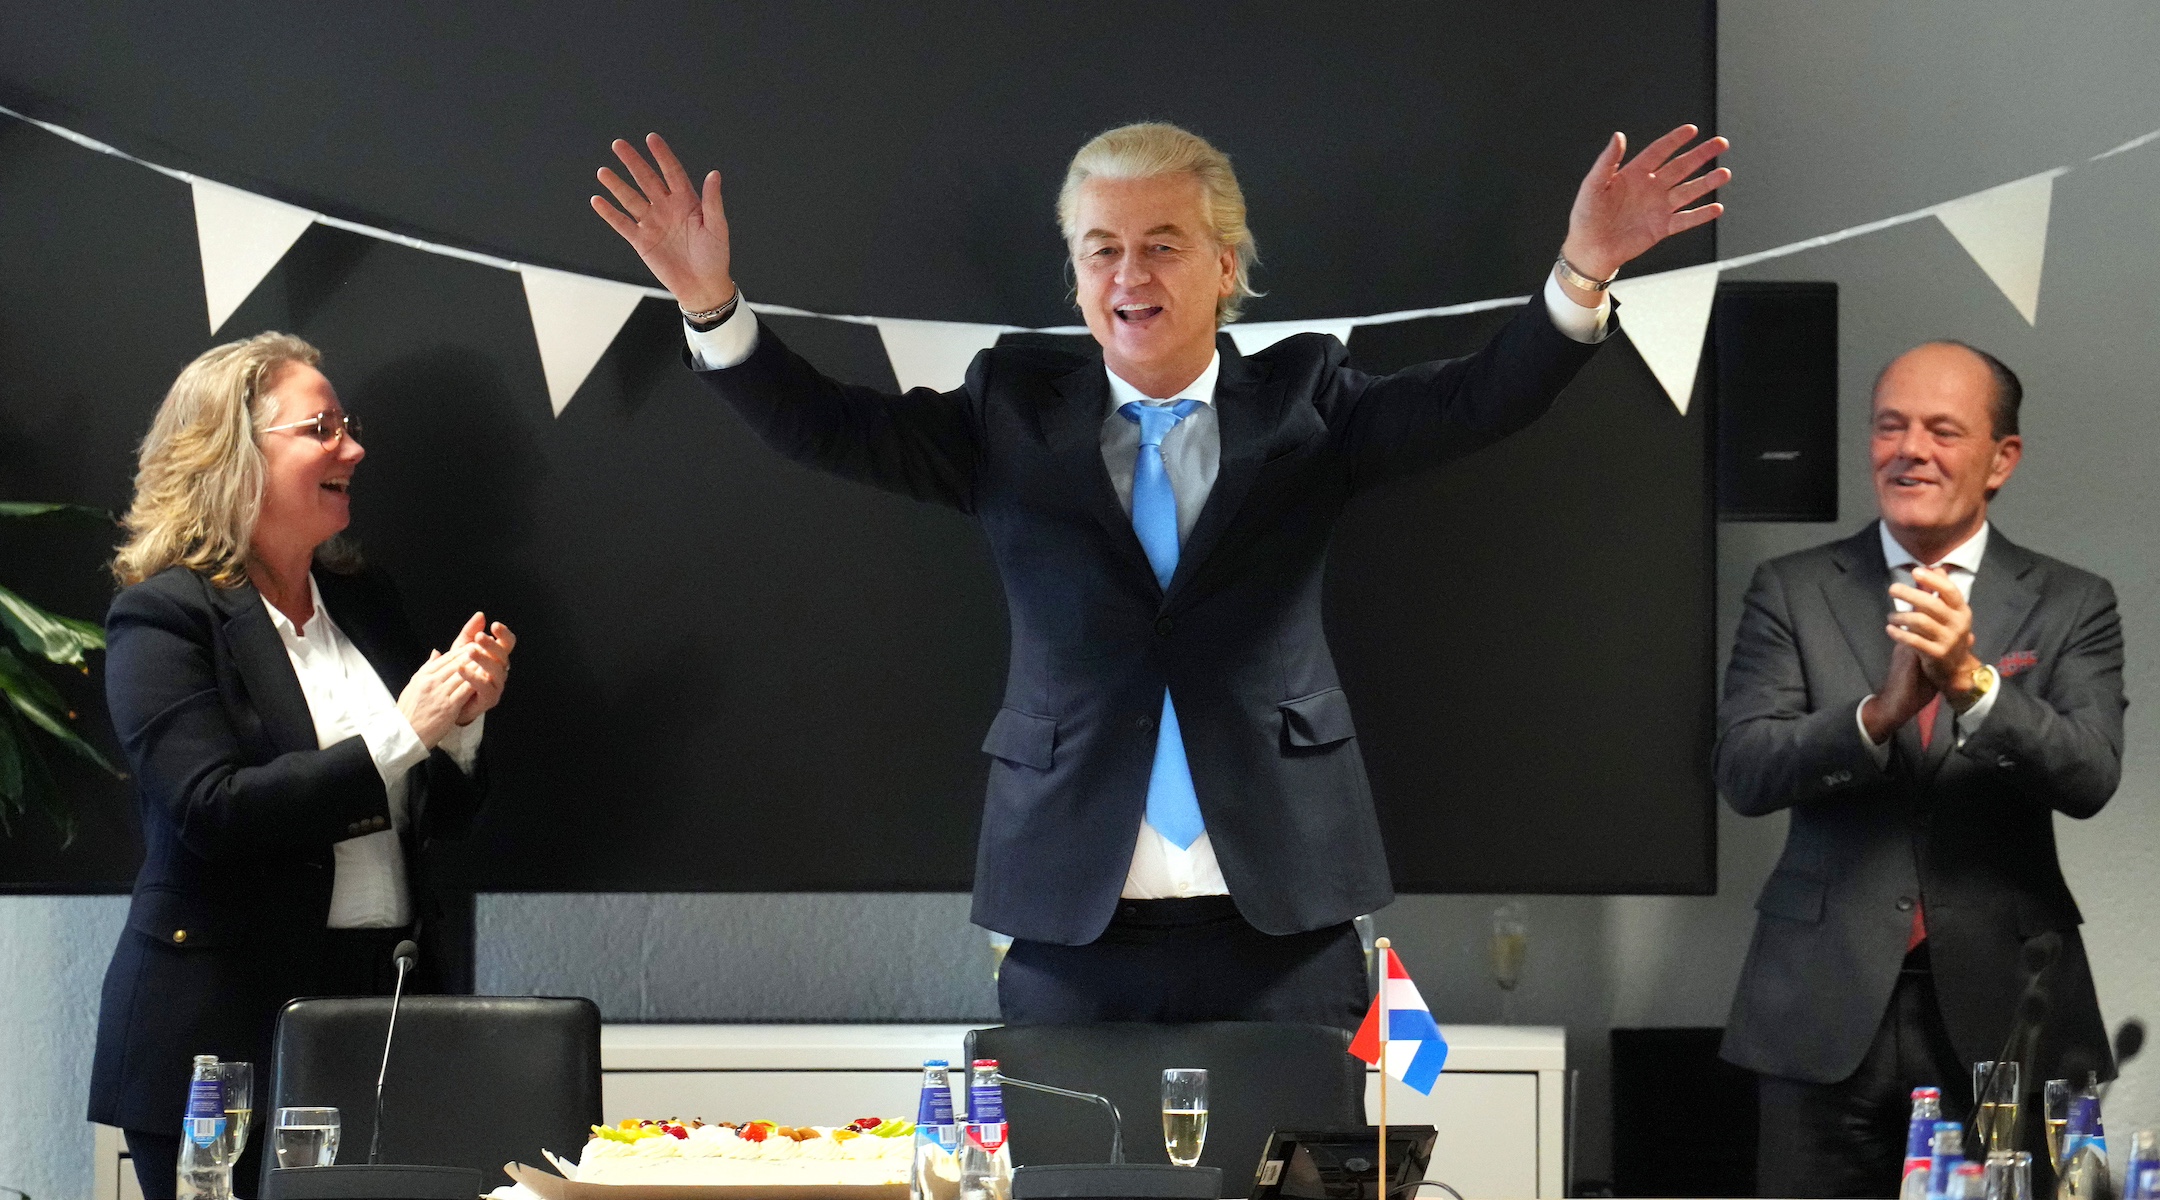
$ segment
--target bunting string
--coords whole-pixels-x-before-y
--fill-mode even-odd
[[[102,155],[112,156],[189,185],[194,200],[210,330],[215,334],[311,225],[317,224],[419,251],[520,274],[553,410],[559,417],[641,299],[672,299],[664,289],[530,264],[299,207],[138,157],[80,132],[1,106],[0,113]],[[1628,337],[1681,414],[1687,411],[1717,281],[1720,274],[1934,217],[1948,230],[2030,324],[2035,324],[2053,182],[2073,170],[2160,142],[2160,128],[2085,159],[1911,211],[1715,262],[1621,280],[1612,291],[1629,308]],[[938,321],[822,312],[750,299],[755,313],[843,322],[876,328],[901,387],[957,388],[973,356],[1006,333],[1086,334],[1085,325],[1029,326]],[[1347,341],[1355,327],[1470,314],[1527,304],[1532,297],[1519,295],[1358,316],[1236,323],[1223,328],[1247,355],[1295,333],[1320,332]]]

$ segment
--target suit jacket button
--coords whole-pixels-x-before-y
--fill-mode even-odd
[[[187,933],[186,929],[176,929],[172,935],[172,940],[175,945],[182,944],[186,941]]]
[[[1895,905],[1898,911],[1907,912],[1912,910],[1914,906],[1914,901],[1911,897],[1905,896],[1901,896],[1897,900]]]
[[[2016,764],[2014,759],[2006,755],[1998,758],[1997,763],[1998,767],[2006,770],[2014,768]]]
[[[1839,781],[1835,773],[1823,775],[1822,781],[1825,787],[1835,787]]]
[[[1167,616],[1162,616],[1155,622],[1155,630],[1159,636],[1167,636],[1171,633],[1174,626],[1173,620]]]
[[[1134,723],[1134,728],[1138,731],[1143,733],[1148,731],[1153,727],[1154,719],[1149,716],[1142,716],[1137,718]]]

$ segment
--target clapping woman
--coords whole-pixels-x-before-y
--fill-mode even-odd
[[[113,570],[123,588],[108,613],[107,696],[135,784],[145,850],[127,921],[104,982],[90,1097],[90,1119],[124,1129],[145,1197],[171,1197],[191,1055],[257,1062],[258,1094],[266,1087],[275,1015],[295,995],[387,993],[390,948],[410,935],[424,947],[419,982],[428,982],[427,889],[416,885],[424,845],[468,829],[485,795],[478,761],[484,714],[502,699],[515,636],[476,612],[446,648],[431,651],[411,627],[387,578],[362,567],[343,541],[356,471],[366,453],[312,346],[272,332],[210,349],[181,371],[141,446],[134,498]],[[233,1177],[241,1195],[253,1195],[260,1130]]]

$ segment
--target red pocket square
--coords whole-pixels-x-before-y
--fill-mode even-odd
[[[2005,677],[2014,676],[2037,665],[2037,653],[2032,650],[2019,650],[2009,652],[2002,656],[1997,665],[1997,670]]]

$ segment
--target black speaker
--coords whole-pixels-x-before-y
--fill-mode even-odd
[[[1837,284],[1830,282],[1749,282],[1720,282],[1714,304],[1710,334],[1716,437],[1716,494],[1720,520],[1835,522],[1838,518],[1838,357]]]

